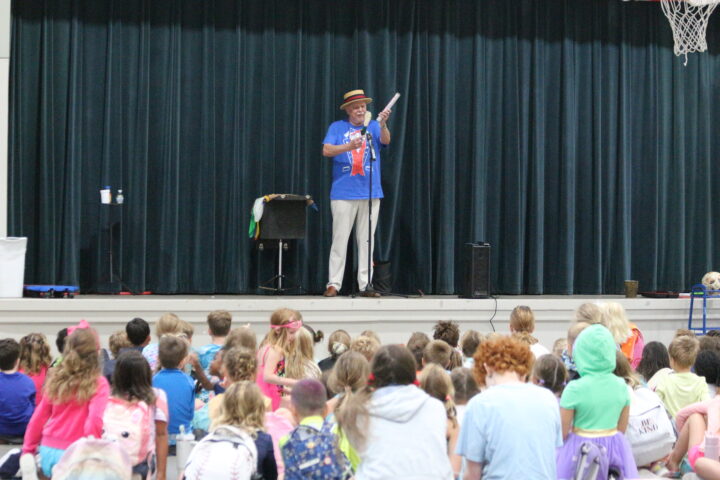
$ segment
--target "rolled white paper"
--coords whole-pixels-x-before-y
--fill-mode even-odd
[[[400,97],[400,93],[398,91],[392,98],[382,111],[380,113],[390,110]],[[379,121],[380,117],[378,116],[377,120]]]

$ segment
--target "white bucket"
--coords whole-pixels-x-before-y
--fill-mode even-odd
[[[5,238],[0,238],[0,298],[21,298],[23,294],[23,288],[25,264],[25,259],[27,243],[27,237],[9,237]]]

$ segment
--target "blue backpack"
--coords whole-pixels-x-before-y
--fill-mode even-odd
[[[337,437],[332,431],[332,424],[325,422],[320,430],[307,425],[301,425],[291,432],[289,439],[282,447],[282,453],[285,466],[285,476],[286,480],[314,479],[319,480],[344,480],[350,478],[352,474],[349,461],[337,446]]]

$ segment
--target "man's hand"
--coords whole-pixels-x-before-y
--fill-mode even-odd
[[[384,127],[392,112],[391,108],[390,110],[385,110],[379,113],[378,116],[378,121],[382,128],[383,127]]]
[[[362,147],[364,139],[363,137],[357,137],[352,139],[349,143],[350,147],[350,150],[354,150]]]

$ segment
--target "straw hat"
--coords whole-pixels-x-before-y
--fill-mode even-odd
[[[343,99],[343,104],[339,107],[342,111],[346,106],[358,102],[363,102],[367,104],[372,103],[372,99],[366,96],[363,90],[358,89],[350,91],[344,94]]]

